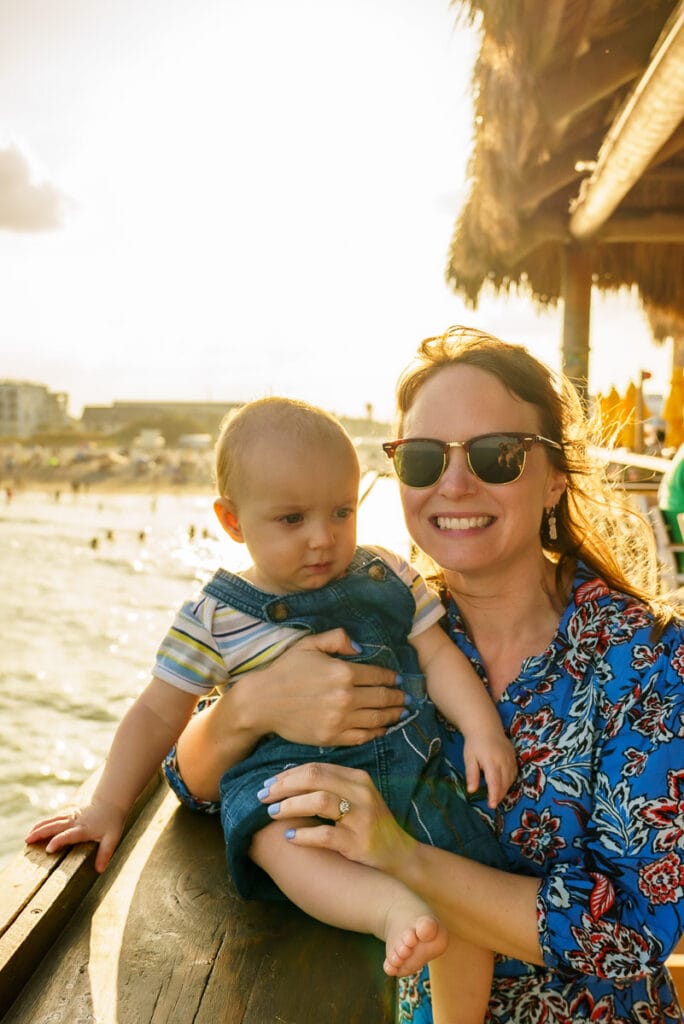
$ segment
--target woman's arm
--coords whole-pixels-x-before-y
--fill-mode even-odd
[[[538,879],[510,873],[482,865],[472,860],[414,841],[414,847],[395,875],[432,907],[450,932],[463,940],[526,962],[543,965],[543,957],[540,949],[537,910]]]
[[[560,734],[559,742],[570,743],[578,761],[591,758],[591,805],[583,826],[578,858],[551,866],[540,887],[540,940],[547,966],[593,974],[622,983],[650,974],[664,962],[684,931],[684,835],[682,812],[684,777],[684,630],[672,625],[656,643],[639,608],[631,606],[612,645],[594,660],[591,682],[596,706],[592,707],[585,692],[587,719],[595,715],[595,732],[590,744],[584,737],[592,730],[577,727],[567,739]],[[607,634],[597,615],[591,623],[595,637]],[[568,805],[575,806],[569,793]]]
[[[543,964],[537,922],[537,895],[539,879],[510,874],[418,842],[401,829],[365,772],[328,764],[307,764],[282,772],[272,784],[265,800],[274,819],[313,815],[334,820],[339,814],[339,802],[343,797],[351,803],[351,809],[338,824],[299,829],[285,834],[295,845],[332,849],[353,860],[370,865],[400,880],[429,904],[451,933],[464,940],[531,963]]]
[[[356,651],[343,630],[335,630],[304,638],[266,667],[244,675],[214,704],[193,717],[177,743],[177,762],[184,784],[196,798],[209,801],[218,800],[220,779],[227,769],[249,754],[260,738],[270,733],[276,733],[289,741],[322,746],[356,745],[383,734],[387,727],[398,721],[404,709],[405,694],[396,687],[396,673],[388,669],[351,662],[329,656],[333,654],[354,655]]]

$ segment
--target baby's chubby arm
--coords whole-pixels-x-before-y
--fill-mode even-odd
[[[427,692],[439,711],[463,733],[465,739],[464,750],[467,790],[474,793],[480,786],[481,772],[485,776],[488,792],[488,804],[492,809],[501,801],[518,773],[514,748],[506,736],[494,704],[480,679],[468,660],[438,624],[434,624],[410,640],[417,653],[421,669],[426,676]]]
[[[100,779],[88,804],[82,807],[66,808],[56,815],[37,822],[26,836],[27,844],[48,840],[46,851],[52,853],[67,845],[89,841],[99,843],[94,867],[100,872],[105,869],[120,839],[127,816],[133,804],[187,723],[197,702],[197,697],[153,677],[122,719],[117,729]]]

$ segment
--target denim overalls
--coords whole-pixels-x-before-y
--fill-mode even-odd
[[[353,747],[320,747],[289,743],[274,735],[264,738],[251,755],[226,772],[221,781],[221,819],[225,836],[228,862],[238,891],[246,897],[284,899],[274,883],[247,857],[252,834],[273,821],[256,795],[265,780],[290,766],[314,761],[329,762],[367,770],[397,820],[419,841],[458,852],[493,866],[505,867],[504,857],[489,827],[466,801],[464,783],[450,775],[443,760],[434,704],[427,698],[414,647],[406,640],[415,615],[415,602],[408,587],[381,558],[359,547],[345,576],[319,589],[290,595],[268,595],[231,573],[220,570],[204,588],[204,592],[260,620],[302,629],[306,633],[316,633],[342,626],[363,651],[351,660],[372,663],[396,670],[403,677],[402,688],[413,696],[409,717],[389,730],[384,736]]]

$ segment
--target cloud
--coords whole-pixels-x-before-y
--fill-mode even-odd
[[[37,232],[55,229],[61,225],[65,196],[55,187],[48,182],[39,182],[33,177],[29,163],[24,154],[15,146],[0,149],[0,230],[20,232]]]

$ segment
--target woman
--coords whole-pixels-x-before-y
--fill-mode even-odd
[[[386,446],[397,471],[408,530],[437,568],[447,605],[449,633],[479,672],[517,749],[520,776],[496,811],[477,804],[499,838],[512,870],[500,871],[416,842],[399,828],[365,774],[330,765],[300,766],[269,780],[264,801],[281,807],[274,817],[315,816],[336,819],[341,799],[351,807],[340,824],[296,830],[293,844],[326,847],[394,875],[426,900],[451,933],[499,954],[488,1019],[496,1022],[684,1021],[664,963],[684,927],[684,633],[670,609],[650,598],[646,585],[650,566],[637,523],[625,530],[626,516],[612,516],[606,488],[587,460],[585,420],[575,390],[522,349],[475,331],[454,327],[440,337],[427,340],[399,385],[400,439]],[[188,788],[201,798],[216,797],[218,775],[268,731],[308,733],[303,700],[326,700],[331,726],[326,738],[307,734],[305,742],[355,742],[399,717],[387,678],[360,676],[346,663],[322,660],[321,651],[340,649],[339,637],[329,634],[304,641],[264,673],[259,702],[233,691],[191,722],[179,745],[179,765]],[[401,1019],[430,1021],[430,987],[425,978],[406,980],[401,992]],[[460,737],[444,726],[444,750],[449,762],[462,766]]]

